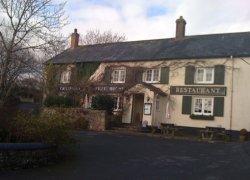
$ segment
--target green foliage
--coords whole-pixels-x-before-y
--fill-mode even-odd
[[[54,113],[44,113],[43,115],[35,116],[25,113],[18,113],[17,115],[12,122],[10,130],[11,136],[10,138],[12,142],[39,142],[51,144],[56,145],[61,145],[68,144],[73,142],[73,138],[71,130],[71,125],[66,116],[56,112],[52,112]]]
[[[76,117],[72,124],[73,125],[73,129],[78,130],[87,130],[89,126],[89,123],[85,118],[81,117]]]
[[[50,96],[46,97],[46,98],[44,102],[45,107],[70,107],[74,106],[74,103],[72,99],[68,97],[58,96]]]
[[[210,116],[203,115],[199,115],[191,114],[190,117],[191,119],[204,120],[214,120],[214,116],[208,115]]]
[[[122,116],[120,115],[112,115],[110,118],[110,126],[113,127],[122,127]]]
[[[51,63],[49,63],[49,64],[45,66],[44,74],[46,78],[46,82],[45,86],[46,86],[45,88],[48,94],[55,94],[56,92],[56,87],[58,83],[59,79],[58,81],[60,75],[59,70],[56,66]]]
[[[226,142],[230,142],[230,135],[227,135],[223,137],[224,141]]]
[[[109,113],[112,113],[113,109],[114,109],[115,101],[113,97],[108,95],[97,95],[92,98],[92,108],[98,110],[105,110]]]
[[[77,78],[78,82],[80,80],[87,81],[90,77],[96,70],[99,67],[100,63],[96,63],[97,62],[93,63],[85,63],[77,66]]]
[[[14,117],[16,116],[16,111],[17,111],[16,107],[10,107],[6,106],[2,108],[0,108],[0,142],[3,142],[8,141],[10,134],[9,128],[13,118]]]

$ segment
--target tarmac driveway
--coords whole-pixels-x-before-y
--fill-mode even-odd
[[[207,179],[211,180],[218,179],[250,179],[250,143],[214,143],[198,142],[183,140],[178,140],[159,138],[140,136],[116,134],[87,132],[81,132],[77,135],[80,140],[80,144],[75,158],[57,164],[46,167],[28,170],[21,170],[9,172],[1,172],[0,179],[33,179],[37,180],[44,179],[48,180],[53,179],[74,179],[93,180],[97,179],[108,180],[113,179],[117,180],[122,179],[126,180],[135,179],[148,179],[153,180],[164,179],[176,179],[181,180],[192,179]]]

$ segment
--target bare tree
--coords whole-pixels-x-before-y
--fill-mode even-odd
[[[85,35],[81,36],[82,37],[80,41],[81,44],[84,45],[101,44],[115,42],[121,42],[126,40],[126,36],[125,35],[121,35],[117,33],[113,33],[112,31],[107,31],[101,32],[101,31],[97,29],[95,30],[91,30],[87,31]]]
[[[64,10],[65,2],[55,4],[53,0],[0,0],[0,45],[1,49],[0,54],[0,108],[4,104],[11,92],[12,87],[15,82],[20,76],[21,74],[34,71],[37,64],[33,58],[36,51],[47,50],[54,46],[55,39],[57,39],[59,30],[67,23],[67,18],[64,14]]]
[[[60,34],[60,35],[53,37],[52,38],[48,43],[49,43],[49,46],[45,47],[45,49],[43,49],[43,54],[42,58],[48,60],[64,51],[67,48],[68,44],[68,38],[63,36],[63,35]]]

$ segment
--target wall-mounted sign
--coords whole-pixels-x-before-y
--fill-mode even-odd
[[[152,103],[145,103],[144,106],[144,115],[151,115]]]
[[[220,87],[200,86],[171,86],[170,89],[170,94],[173,95],[196,95],[213,96],[226,96],[226,92],[227,88],[225,87]]]
[[[83,88],[75,86],[65,85],[59,85],[58,87],[59,91],[63,92],[76,91],[83,91]]]
[[[94,86],[93,89],[95,92],[104,93],[114,93],[123,92],[125,88],[123,87],[125,86],[113,85],[96,85],[98,86]]]

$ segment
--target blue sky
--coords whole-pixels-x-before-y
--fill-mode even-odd
[[[151,39],[173,37],[175,33],[175,20],[182,15],[187,21],[187,35],[218,33],[244,31],[250,31],[250,0],[168,0],[68,0],[66,7],[66,12],[69,17],[70,23],[63,30],[64,35],[69,35],[76,27],[80,33],[83,34],[90,29],[99,29],[102,31],[109,30],[126,35],[128,40]],[[55,0],[59,2],[64,0]]]
[[[166,14],[167,14],[168,8],[163,7],[158,5],[154,5],[150,7],[147,9],[147,17],[151,18],[150,17],[160,16]]]

